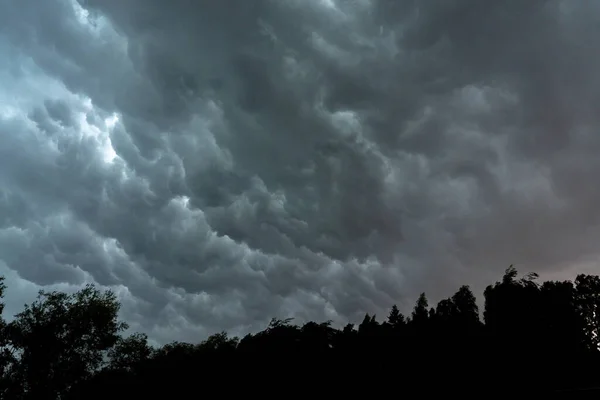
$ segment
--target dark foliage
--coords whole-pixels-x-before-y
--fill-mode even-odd
[[[415,396],[432,393],[493,396],[501,393],[514,395],[555,393],[569,395],[598,395],[600,384],[600,280],[598,276],[580,275],[574,281],[538,283],[536,273],[519,278],[517,271],[511,266],[500,281],[486,288],[482,323],[475,296],[467,286],[463,286],[451,297],[431,308],[424,293],[420,295],[410,316],[406,318],[394,304],[385,322],[367,314],[358,326],[349,324],[338,330],[328,322],[309,322],[299,327],[290,320],[273,319],[264,331],[238,339],[221,332],[198,344],[175,342],[156,349],[149,346],[145,335],[119,336],[126,326],[117,319],[119,304],[111,292],[103,293],[90,286],[73,295],[41,292],[37,301],[27,306],[10,324],[0,320],[0,393],[2,399],[100,399],[223,396],[234,395],[278,397],[300,395],[372,395]],[[5,288],[0,279],[0,297]]]

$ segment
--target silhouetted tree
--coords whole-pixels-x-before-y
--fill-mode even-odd
[[[437,304],[436,309],[435,317],[436,322],[441,323],[449,323],[454,317],[457,313],[456,311],[456,307],[452,299],[443,299]]]
[[[425,293],[421,293],[416,303],[412,313],[412,323],[416,325],[423,324],[427,322],[429,318],[428,305],[428,301]]]
[[[10,382],[10,392],[5,395],[10,398],[39,399],[55,399],[75,384],[89,377],[103,365],[105,352],[118,342],[120,331],[126,329],[126,324],[117,321],[117,313],[120,306],[112,292],[108,291],[103,293],[90,285],[73,295],[57,292],[40,292],[37,300],[30,305],[25,305],[25,310],[15,316],[14,320],[7,327],[7,346],[18,356],[9,378]]]
[[[130,371],[130,370],[134,369],[152,356],[153,350],[148,343],[146,334],[135,333],[130,336],[125,338],[118,338],[114,346],[108,350],[108,356],[110,360],[109,367],[113,369],[122,369]]]
[[[359,335],[363,335],[367,336],[371,335],[375,333],[377,329],[379,324],[377,323],[375,315],[371,316],[367,313],[358,328],[358,331]]]
[[[394,328],[399,328],[405,324],[405,319],[404,315],[401,314],[397,306],[393,305],[389,314],[387,322]]]
[[[451,300],[453,305],[453,318],[455,318],[458,323],[466,327],[479,325],[480,322],[479,317],[479,310],[476,302],[476,298],[468,286],[461,286],[457,292],[453,296]]]
[[[530,343],[535,343],[537,337],[543,333],[539,322],[540,314],[540,303],[541,299],[539,286],[535,281],[538,275],[530,274],[521,279],[516,279],[518,271],[511,265],[505,272],[502,281],[487,287],[484,293],[485,303],[484,320],[488,329],[499,342],[496,344],[504,343],[498,349],[502,348],[502,353],[509,350],[520,351],[532,351]]]
[[[223,352],[221,353],[231,352],[235,351],[238,345],[239,339],[236,337],[229,337],[226,332],[220,332],[210,336],[204,341],[199,345],[199,350],[203,352]]]

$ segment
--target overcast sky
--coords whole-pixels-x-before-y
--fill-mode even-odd
[[[544,278],[572,278],[578,272],[597,272],[600,253],[600,2],[593,0],[196,0],[0,0],[0,273],[8,277],[7,314],[15,313],[41,289],[73,291],[90,282],[115,290],[123,304],[121,317],[159,343],[175,340],[198,341],[222,329],[238,335],[263,328],[271,317],[359,322],[366,311],[384,317],[393,303],[408,313],[419,293],[425,290],[433,302],[452,294],[460,284],[470,284],[478,294],[513,262],[522,272],[537,271]]]

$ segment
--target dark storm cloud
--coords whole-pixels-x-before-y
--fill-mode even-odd
[[[435,300],[466,282],[480,289],[510,263],[556,275],[595,261],[600,191],[596,188],[598,136],[598,7],[593,1],[429,1],[305,0],[271,1],[47,0],[0,1],[0,85],[0,249],[9,281],[53,287],[93,281],[117,290],[124,304],[124,317],[157,340],[192,339],[224,328],[239,333],[260,328],[271,316],[295,316],[301,319],[358,320],[364,312],[382,312],[395,301],[407,309],[418,293],[426,289]]]

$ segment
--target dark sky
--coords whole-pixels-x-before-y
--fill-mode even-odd
[[[160,344],[174,339],[196,341],[222,329],[238,334],[263,328],[271,317],[357,322],[366,311],[382,317],[394,302],[407,312],[422,290],[434,301],[449,295],[463,282],[479,292],[513,262],[521,271],[537,271],[545,278],[569,278],[580,272],[597,272],[600,247],[600,2],[593,0],[168,0],[0,0],[0,273],[8,276],[8,314],[18,311],[41,289],[73,291],[90,282],[115,290],[123,304],[122,317]]]

